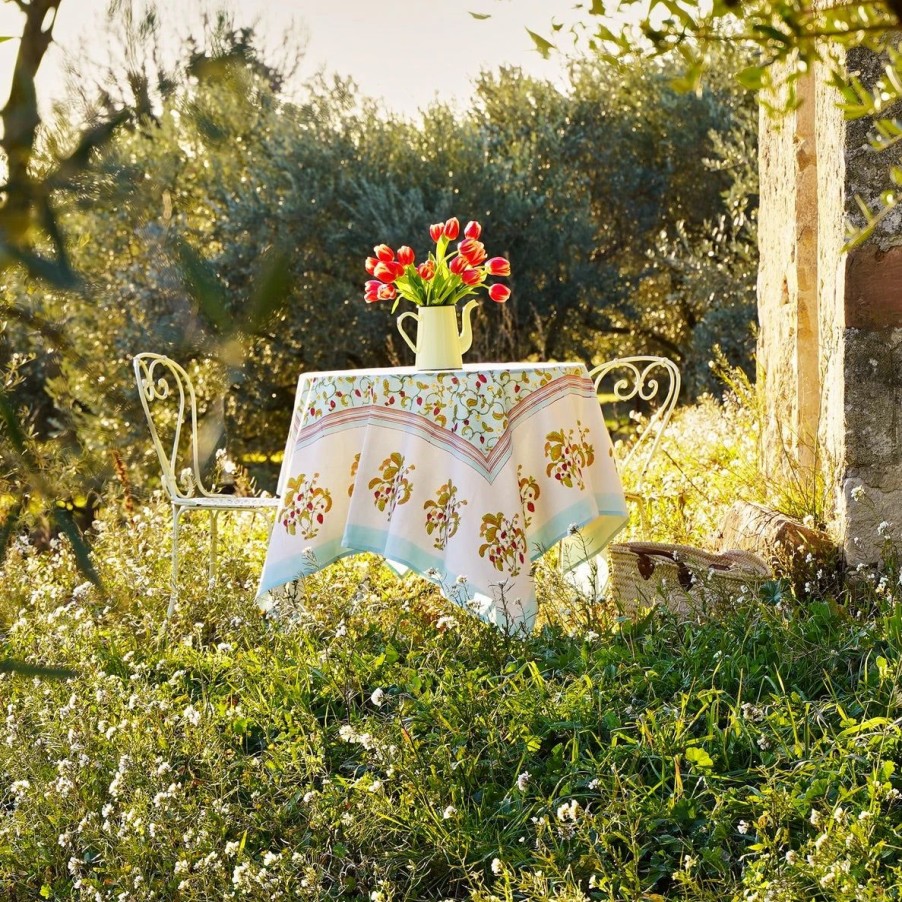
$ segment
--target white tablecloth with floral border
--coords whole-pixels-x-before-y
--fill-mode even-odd
[[[609,438],[591,379],[582,363],[554,364],[480,364],[453,371],[424,372],[409,368],[302,374],[300,378],[278,488],[281,504],[267,553],[257,598],[353,552],[375,552],[400,562],[441,585],[447,597],[508,631],[531,629],[538,611],[530,563],[577,528],[580,542],[570,542],[567,556],[570,567],[596,555],[626,525],[628,513]]]

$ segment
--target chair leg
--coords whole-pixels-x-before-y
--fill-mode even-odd
[[[173,518],[172,521],[172,550],[171,573],[171,591],[170,600],[166,615],[166,620],[170,619],[173,613],[178,596],[178,568],[179,564],[178,553],[179,522],[182,511],[177,505],[173,504],[172,509]]]
[[[215,580],[217,559],[217,525],[218,511],[211,509],[211,539],[210,560],[209,577],[211,582]]]

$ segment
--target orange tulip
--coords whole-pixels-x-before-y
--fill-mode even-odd
[[[378,291],[378,300],[385,300],[392,299],[395,297],[396,291],[395,287],[391,285],[381,285]]]
[[[464,234],[466,238],[479,239],[482,229],[481,225],[475,221],[469,221],[464,229]]]
[[[424,281],[428,281],[432,280],[435,274],[435,267],[433,261],[426,261],[417,268],[418,273]]]
[[[510,289],[506,286],[499,283],[495,283],[490,286],[488,293],[491,299],[496,302],[501,303],[505,302],[510,297],[511,293]]]

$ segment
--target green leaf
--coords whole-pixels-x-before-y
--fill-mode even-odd
[[[186,288],[208,319],[221,333],[226,334],[232,331],[232,320],[228,312],[228,298],[225,290],[211,266],[192,246],[182,239],[177,239],[175,243],[175,251],[181,268],[183,280]]]
[[[96,586],[101,587],[100,578],[91,560],[89,548],[74,521],[70,512],[64,508],[58,506],[54,511],[53,518],[60,529],[68,538],[73,550],[79,570]]]
[[[599,16],[604,16],[606,11],[602,0],[593,0],[588,11],[590,15]]]
[[[0,43],[15,39],[14,38],[14,36],[0,36]]]
[[[704,749],[697,747],[688,747],[684,754],[687,761],[702,769],[713,767],[714,761]]]
[[[744,88],[751,90],[759,90],[765,85],[765,67],[761,66],[750,66],[740,71],[737,75],[737,79]]]
[[[285,248],[269,248],[262,257],[259,270],[255,280],[246,325],[252,333],[258,332],[266,323],[273,313],[282,307],[290,292],[293,282],[291,271],[291,257]]]
[[[19,522],[23,508],[22,502],[20,502],[7,511],[6,518],[0,528],[0,565],[4,561],[9,543]]]
[[[548,59],[550,55],[550,51],[556,49],[555,45],[546,39],[527,28],[526,30],[533,41],[537,50],[544,59]]]
[[[49,899],[52,894],[52,890],[50,886],[46,883],[41,886],[39,893],[40,897],[45,899]],[[0,42],[8,39],[6,38],[0,38]]]
[[[31,678],[64,679],[77,676],[77,672],[69,668],[55,667],[36,665],[13,659],[0,659],[0,673],[12,673]]]
[[[485,20],[491,18],[491,14],[479,13],[474,12],[470,11],[469,13],[474,19],[481,20]]]

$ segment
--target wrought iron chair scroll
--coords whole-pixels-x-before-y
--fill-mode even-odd
[[[598,394],[607,383],[615,402],[641,401],[654,406],[644,426],[637,434],[620,466],[631,474],[632,491],[627,492],[627,499],[636,502],[639,507],[643,528],[647,528],[646,498],[643,491],[645,478],[649,467],[659,448],[679,397],[681,378],[678,367],[668,358],[656,356],[632,356],[617,359],[600,364],[589,372]]]
[[[648,522],[644,484],[647,471],[659,448],[677,402],[681,385],[681,376],[676,364],[667,358],[656,356],[631,356],[612,360],[594,367],[589,373],[595,384],[596,393],[601,393],[603,387],[607,387],[614,403],[636,401],[652,408],[644,427],[635,436],[626,455],[619,463],[621,471],[630,471],[632,490],[625,493],[627,500],[636,503],[639,509],[643,532],[648,533]],[[585,596],[599,598],[606,589],[609,571],[605,551],[594,559],[571,566],[570,561],[582,557],[578,543],[572,548],[566,540],[562,545],[561,561],[565,571],[565,579]]]
[[[214,578],[216,570],[217,516],[220,511],[272,509],[278,506],[278,499],[271,497],[246,497],[211,492],[205,487],[199,456],[197,403],[193,386],[187,373],[178,363],[163,355],[142,352],[134,357],[133,364],[141,402],[148,424],[153,444],[161,465],[163,485],[172,505],[172,536],[171,595],[166,617],[171,617],[178,595],[178,547],[180,516],[186,510],[208,510],[211,518],[210,579]],[[185,488],[180,487],[180,462],[185,461],[184,444],[187,439],[188,447]]]

